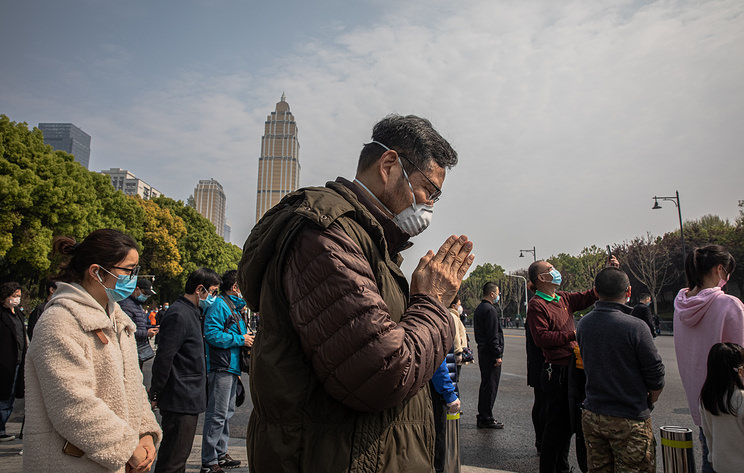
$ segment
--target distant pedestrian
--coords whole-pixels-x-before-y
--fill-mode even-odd
[[[478,350],[478,362],[481,378],[478,397],[477,428],[503,429],[504,424],[494,418],[493,407],[497,396],[501,372],[504,347],[504,335],[499,319],[498,311],[494,305],[499,301],[499,286],[493,282],[489,282],[483,286],[481,302],[474,312],[474,332]]]
[[[720,245],[711,245],[701,248],[696,248],[687,255],[685,270],[689,287],[680,290],[674,301],[674,344],[681,381],[685,390],[691,415],[696,426],[702,426],[699,408],[700,392],[707,373],[706,362],[711,347],[718,342],[729,342],[744,345],[744,305],[738,298],[725,294],[722,289],[727,283],[736,266],[733,256]],[[707,458],[708,448],[704,431],[700,427],[700,437],[703,454],[702,472],[706,473],[713,471]]]
[[[643,321],[648,327],[654,339],[657,336],[655,328],[654,318],[651,310],[649,306],[652,300],[650,294],[646,293],[642,293],[640,297],[639,303],[634,306],[632,310],[631,315]]]
[[[23,313],[19,309],[22,293],[22,287],[16,282],[7,282],[0,285],[0,301],[2,305],[0,309],[0,442],[15,440],[16,436],[6,433],[6,424],[13,410],[15,399],[24,397],[24,364],[27,347],[27,341]]]
[[[29,316],[28,320],[27,329],[29,339],[32,339],[35,326],[44,310],[48,301],[50,300],[55,291],[57,286],[55,281],[47,279],[45,282],[45,292],[46,296],[45,300],[38,304],[33,310]]]
[[[158,332],[158,328],[148,328],[148,324],[147,315],[142,306],[151,296],[157,294],[152,288],[152,284],[150,280],[146,278],[138,278],[136,287],[131,295],[118,303],[122,309],[132,320],[136,325],[135,337],[137,342],[139,365],[141,370],[145,362],[155,357],[155,353],[150,345],[149,339],[155,336]]]
[[[707,375],[701,391],[701,414],[702,426],[709,448],[708,460],[717,473],[740,473],[744,464],[744,406],[744,347],[734,343],[717,343],[711,348],[707,361]]]
[[[645,323],[630,315],[631,310],[625,303],[631,292],[628,276],[620,269],[609,267],[600,271],[595,278],[595,287],[599,298],[593,311],[582,318],[578,325],[577,336],[586,379],[584,408],[582,423],[587,452],[588,472],[630,471],[656,473],[656,445],[650,415],[664,385],[664,365]]]

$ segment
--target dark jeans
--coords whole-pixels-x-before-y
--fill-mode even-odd
[[[545,397],[545,419],[544,430],[541,444],[540,465],[540,473],[568,473],[570,469],[568,461],[572,431],[569,410],[567,372],[567,367],[552,365],[552,373],[548,376],[549,365],[545,364],[542,375],[542,387]]]
[[[186,470],[186,464],[192,449],[198,420],[198,414],[184,414],[165,411],[161,411],[162,419],[161,425],[163,432],[163,437],[158,454],[155,466],[155,473],[184,473]]]
[[[479,389],[477,423],[487,423],[494,420],[493,412],[493,408],[497,395],[501,372],[501,366],[494,366],[496,360],[479,350],[478,353],[478,361],[480,372],[481,380]]]

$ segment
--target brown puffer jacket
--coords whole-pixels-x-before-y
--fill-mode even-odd
[[[454,328],[446,308],[427,296],[413,295],[408,302],[408,285],[398,263],[390,258],[382,227],[351,190],[342,184],[331,182],[324,188],[307,188],[289,195],[259,222],[247,240],[239,270],[239,286],[251,309],[260,311],[260,329],[253,345],[250,385],[254,408],[246,437],[251,472],[432,472],[434,432],[431,402],[427,384],[453,342]]]

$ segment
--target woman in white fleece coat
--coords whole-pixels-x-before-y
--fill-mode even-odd
[[[161,430],[150,407],[139,367],[135,336],[136,326],[116,302],[128,290],[130,280],[136,281],[138,258],[137,245],[129,236],[114,230],[96,230],[80,244],[69,238],[59,237],[54,242],[55,251],[73,257],[62,269],[56,291],[36,326],[26,359],[26,390],[23,470],[29,472],[147,472],[152,465],[161,435]]]

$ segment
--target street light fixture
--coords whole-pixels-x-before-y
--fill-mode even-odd
[[[523,251],[524,252],[533,253],[533,262],[536,261],[536,250],[534,245],[532,250],[528,249],[520,250],[520,254],[519,257],[524,257]]]
[[[681,241],[682,251],[682,267],[685,267],[686,258],[686,254],[684,238],[683,231],[683,224],[681,214],[681,210],[679,196],[679,192],[675,190],[675,196],[654,196],[653,198],[655,203],[652,207],[653,210],[659,209],[663,208],[658,203],[659,200],[666,201],[670,201],[674,203],[677,208],[679,220]]]

